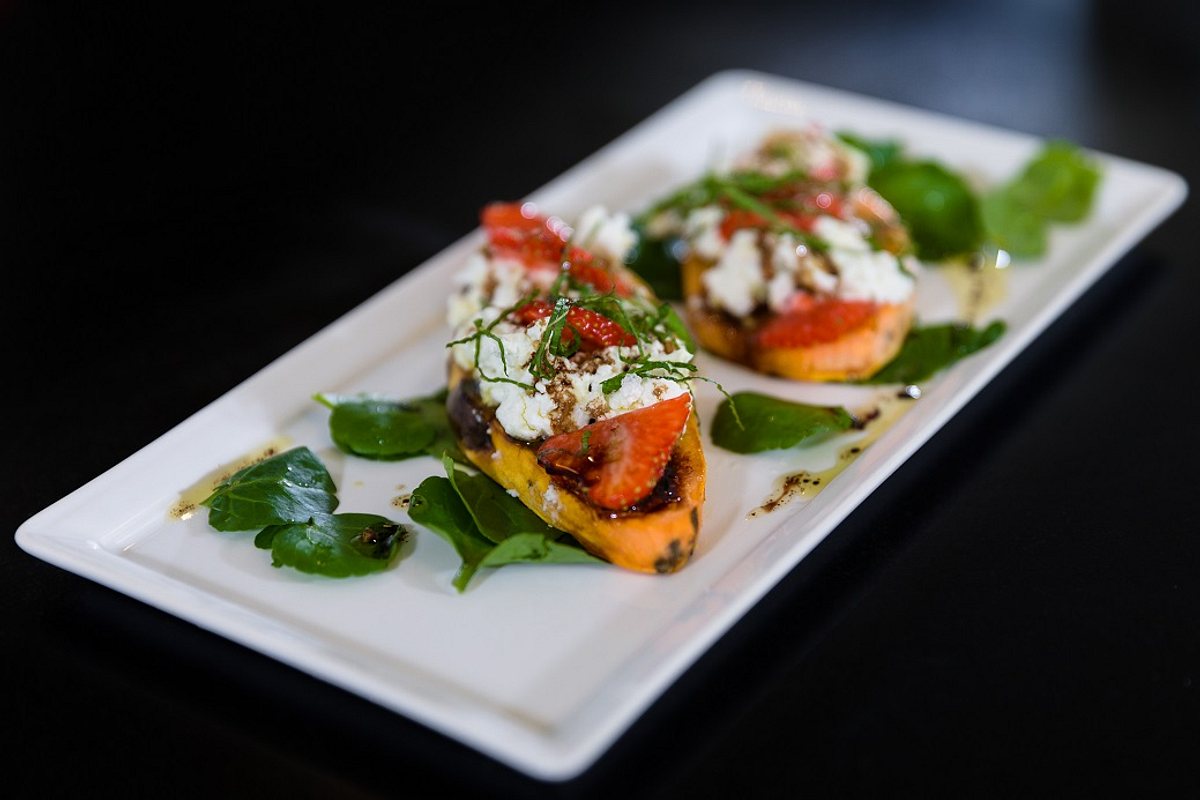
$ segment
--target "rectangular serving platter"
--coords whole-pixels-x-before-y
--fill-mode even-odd
[[[710,480],[700,541],[692,563],[676,575],[647,577],[606,566],[511,566],[481,574],[461,596],[450,585],[458,560],[445,541],[419,530],[391,569],[367,578],[337,581],[274,568],[249,534],[216,534],[201,514],[179,520],[168,513],[202,477],[272,442],[311,446],[331,469],[346,511],[373,512],[408,521],[396,501],[440,467],[429,457],[389,464],[345,458],[328,441],[325,411],[310,400],[315,391],[368,391],[403,397],[428,394],[443,385],[447,334],[440,300],[452,290],[452,277],[483,239],[478,231],[468,235],[139,452],[25,522],[16,535],[21,548],[51,563],[151,604],[394,710],[540,779],[567,779],[587,768],[697,658],[1114,262],[1182,202],[1187,187],[1179,176],[1155,167],[1096,153],[1105,174],[1094,212],[1084,224],[1054,229],[1047,258],[1007,269],[1005,297],[981,319],[1003,318],[1010,328],[997,344],[931,380],[865,451],[819,493],[799,497],[771,512],[752,514],[791,472],[830,468],[859,432],[813,448],[745,457],[722,451],[706,440]],[[718,157],[746,150],[766,131],[814,122],[872,137],[898,137],[913,154],[935,157],[988,186],[1010,177],[1041,143],[1033,137],[755,72],[727,72],[711,78],[528,198],[568,220],[592,204],[637,211],[666,190],[695,178]],[[730,390],[757,390],[808,402],[868,407],[891,390],[795,383],[763,377],[701,354],[700,367]],[[961,305],[944,277],[933,267],[920,275],[918,313],[923,323],[957,319]],[[710,420],[721,395],[707,383],[696,388],[700,419]],[[361,608],[403,608],[383,625]]]

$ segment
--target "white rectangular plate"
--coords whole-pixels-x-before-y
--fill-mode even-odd
[[[218,534],[208,529],[203,513],[182,521],[167,515],[183,491],[211,471],[281,436],[313,448],[327,463],[340,489],[342,509],[405,517],[392,501],[440,469],[429,457],[389,464],[343,458],[328,442],[325,411],[309,399],[315,391],[374,391],[400,397],[428,394],[443,384],[446,330],[441,309],[455,273],[482,237],[469,235],[133,456],[27,521],[16,534],[22,548],[52,563],[140,599],[411,717],[539,778],[566,779],[590,765],[663,690],[1112,263],[1180,204],[1187,189],[1177,174],[1099,154],[1105,176],[1094,212],[1085,224],[1055,229],[1046,259],[1009,268],[1007,297],[987,315],[1006,319],[1010,330],[997,344],[930,381],[923,397],[822,492],[750,518],[785,473],[829,467],[856,433],[819,448],[739,457],[707,444],[711,480],[698,551],[687,569],[670,576],[644,576],[605,566],[512,566],[479,575],[462,596],[450,584],[458,560],[441,538],[419,531],[395,567],[371,577],[336,582],[271,567],[269,556],[251,545],[252,534]],[[986,184],[1004,181],[1040,146],[1034,138],[784,79],[739,72],[715,76],[530,197],[544,209],[569,219],[592,203],[633,210],[704,171],[714,157],[745,150],[769,129],[813,122],[874,137],[898,137],[916,154],[933,156]],[[730,390],[754,389],[805,401],[867,406],[880,389],[833,387],[774,380],[701,356],[701,367]],[[921,276],[919,313],[924,322],[956,318],[958,305],[943,276],[931,268]],[[702,420],[710,420],[720,395],[701,384],[697,401]],[[361,609],[402,608],[385,622]]]

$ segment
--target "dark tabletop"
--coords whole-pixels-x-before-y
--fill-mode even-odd
[[[72,10],[0,0],[0,288],[7,432],[0,496],[0,641],[6,796],[91,796],[106,788],[138,796],[689,797],[838,794],[1157,794],[1200,786],[1200,543],[1197,391],[1200,279],[1194,200],[1143,241],[843,523],[663,696],[587,774],[565,785],[537,783],[407,720],[164,613],[25,555],[10,539],[19,523],[148,443],[472,228],[485,201],[518,197],[543,184],[717,70],[745,66],[1087,146],[1170,168],[1200,185],[1200,74],[1197,14],[1171,2],[716,4],[525,4],[483,10],[365,12],[336,4],[256,12],[200,6],[166,15],[94,5]]]

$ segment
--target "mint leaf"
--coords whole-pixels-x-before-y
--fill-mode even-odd
[[[854,420],[842,407],[825,407],[793,402],[754,392],[739,392],[722,402],[718,408],[711,431],[713,442],[722,448],[739,453],[752,453],[770,450],[811,445],[828,436],[848,429]]]
[[[988,346],[1000,338],[1007,328],[1003,321],[997,319],[981,330],[967,325],[952,323],[911,329],[908,334],[899,354],[874,376],[861,382],[873,384],[896,383],[910,384],[925,380],[946,367]]]
[[[267,526],[304,521],[316,515],[331,513],[337,506],[336,488],[324,465],[307,447],[298,447],[239,470],[222,482],[202,504],[209,507],[209,525],[219,531],[242,531],[259,529]]]
[[[445,409],[446,391],[434,395],[402,401],[368,394],[351,395],[317,394],[314,399],[331,410],[329,424],[331,439],[342,451],[361,457],[379,460],[398,460],[423,455],[439,457],[445,452],[462,461]]]
[[[363,575],[382,570],[394,559],[405,536],[403,527],[377,514],[317,514],[305,522],[267,527],[256,536],[255,543],[258,547],[271,550],[274,567],[289,566],[302,572],[338,578]]]
[[[869,184],[894,207],[907,227],[919,258],[934,261],[974,251],[983,243],[983,231],[978,200],[961,176],[932,161],[912,161],[894,160],[870,174]]]

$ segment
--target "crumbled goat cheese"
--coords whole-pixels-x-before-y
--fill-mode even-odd
[[[684,235],[694,253],[703,259],[717,260],[725,249],[725,243],[720,231],[720,224],[724,217],[724,211],[716,206],[707,206],[690,211],[684,223]]]
[[[758,241],[758,232],[751,229],[743,229],[734,233],[728,245],[715,266],[705,271],[701,277],[710,305],[724,309],[737,316],[746,316],[752,312],[757,302],[765,297],[765,284]]]
[[[631,220],[628,214],[621,212],[610,215],[604,206],[594,206],[582,214],[575,228],[573,242],[597,255],[617,263],[621,263],[636,243],[637,237],[631,226]]]
[[[836,295],[843,299],[887,303],[899,303],[907,300],[915,287],[913,279],[904,273],[896,256],[887,251],[872,250],[870,244],[854,226],[831,217],[821,216],[815,223],[813,231],[830,245],[828,257],[838,272]]]

